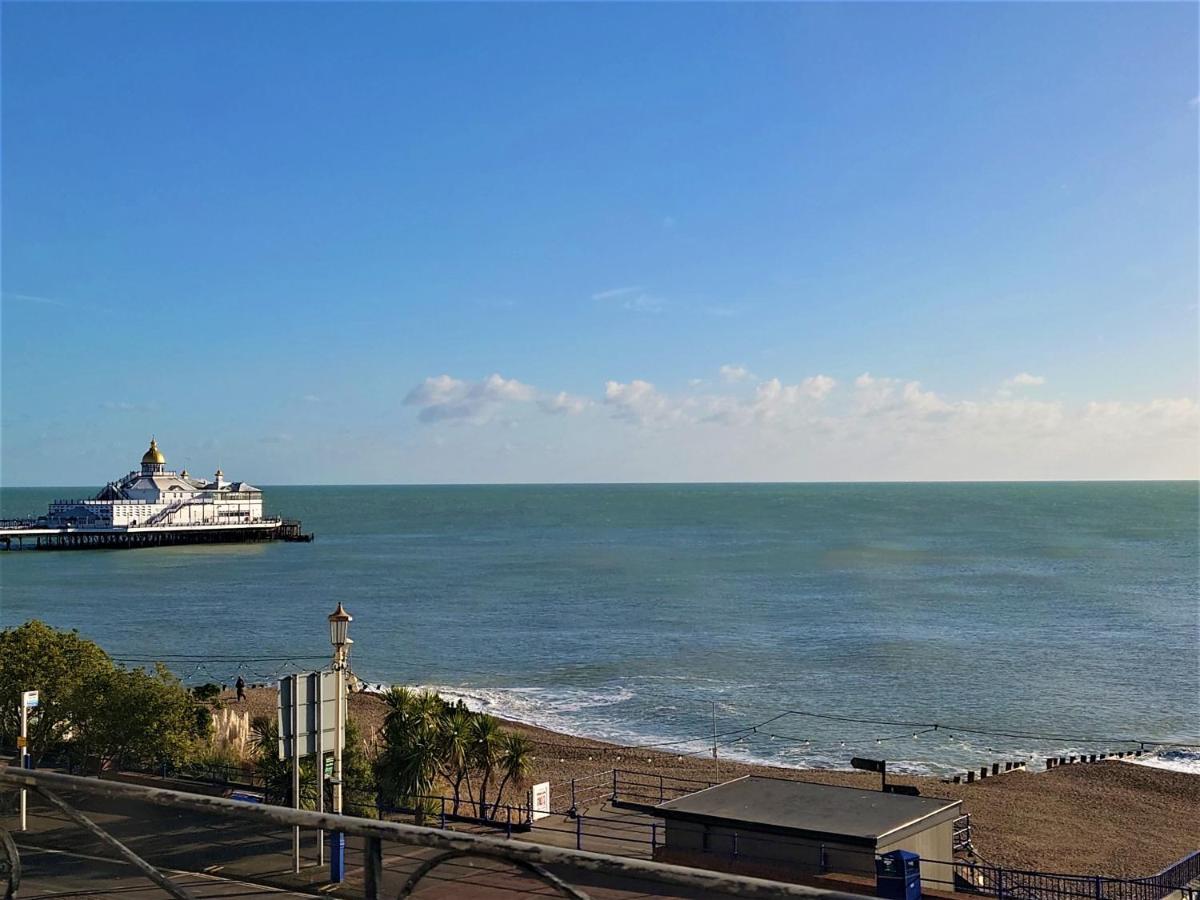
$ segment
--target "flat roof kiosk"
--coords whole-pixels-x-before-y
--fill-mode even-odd
[[[837,873],[876,877],[876,857],[901,849],[922,857],[921,873],[928,880],[953,884],[953,826],[961,811],[961,801],[909,795],[758,776],[747,776],[660,804],[651,811],[665,822],[665,840],[655,858],[662,861],[788,880]]]

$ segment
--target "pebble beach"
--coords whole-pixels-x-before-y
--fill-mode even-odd
[[[1015,771],[969,784],[952,784],[933,777],[889,776],[891,782],[916,786],[923,795],[961,800],[972,821],[973,844],[986,862],[1021,869],[1118,877],[1144,877],[1157,872],[1200,847],[1200,775],[1157,768],[1124,761],[1108,760],[1036,772]],[[674,778],[716,782],[749,774],[869,788],[878,787],[878,775],[841,769],[805,769],[758,765],[731,760],[650,752],[544,729],[532,724],[502,720],[507,728],[525,735],[536,747],[530,783],[546,781],[558,785],[617,768]],[[370,741],[378,732],[387,708],[378,695],[357,692],[350,697],[350,713]],[[250,714],[275,714],[275,688],[250,688],[245,705]],[[224,702],[236,706],[232,696],[226,693]]]

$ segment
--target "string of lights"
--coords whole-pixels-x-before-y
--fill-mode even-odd
[[[1160,748],[1189,747],[1200,742],[1165,741],[1125,735],[1082,735],[986,727],[986,723],[931,722],[788,708],[753,724],[676,740],[625,744],[597,743],[596,750],[644,751],[688,755],[711,753],[713,748],[768,739],[777,745],[813,748],[880,745],[898,741],[919,740],[922,735],[934,734],[958,742],[966,748],[1002,752],[992,747],[975,747],[966,736],[1097,747],[1120,745]],[[240,674],[264,683],[327,661],[326,655],[261,656],[210,654],[114,654],[109,657],[117,663],[140,666],[161,662],[174,669],[183,682],[191,682],[203,677],[221,685]],[[772,730],[767,727],[791,717],[857,726],[874,726],[906,729],[899,733],[864,736],[860,734],[803,736]],[[676,700],[692,703],[714,703],[727,715],[736,706],[726,695],[709,700],[698,697],[670,697]],[[535,742],[543,746],[578,749],[579,745],[539,739]],[[686,749],[688,745],[701,749]]]

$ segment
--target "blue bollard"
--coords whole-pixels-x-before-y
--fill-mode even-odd
[[[329,834],[330,864],[330,882],[335,883],[340,883],[344,881],[345,873],[345,834],[340,832],[332,831]]]

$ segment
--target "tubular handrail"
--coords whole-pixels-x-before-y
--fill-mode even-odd
[[[809,900],[864,900],[860,895],[799,885],[596,853],[383,821],[307,811],[50,772],[9,767],[0,770],[0,782],[15,787],[84,793],[104,798],[148,802],[165,807],[226,816],[267,825],[322,829],[366,838],[463,853],[477,852],[540,866],[563,866],[611,877],[625,877],[747,897],[776,898],[805,898]]]

